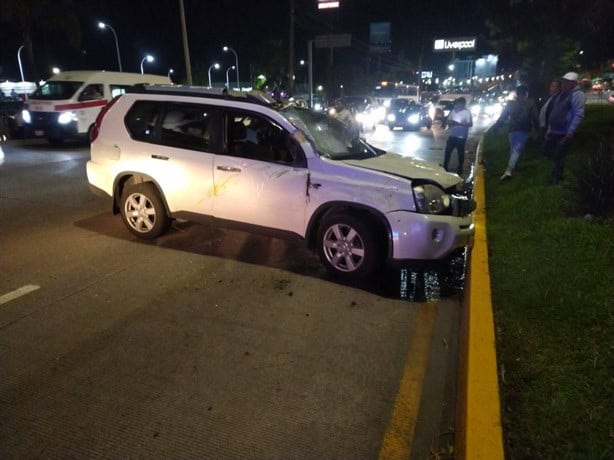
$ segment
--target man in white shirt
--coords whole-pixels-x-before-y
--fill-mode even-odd
[[[470,111],[466,109],[466,99],[460,96],[455,102],[454,108],[450,113],[447,120],[447,125],[450,130],[450,135],[446,144],[444,162],[443,166],[446,171],[450,171],[449,166],[452,150],[457,149],[458,161],[457,173],[460,177],[463,173],[463,167],[465,150],[465,146],[468,135],[469,128],[473,126],[472,116]]]

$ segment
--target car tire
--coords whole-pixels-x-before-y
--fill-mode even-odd
[[[154,185],[150,182],[128,185],[122,193],[120,210],[124,223],[130,232],[140,239],[154,239],[167,231],[170,226],[171,220],[167,214],[165,206],[159,193]]]
[[[341,214],[335,214],[324,217],[319,228],[317,242],[317,252],[323,264],[330,273],[339,278],[350,280],[363,278],[373,273],[377,268],[379,261],[379,249],[376,243],[375,234],[373,227],[353,215]]]

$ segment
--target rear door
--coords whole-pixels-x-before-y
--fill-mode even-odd
[[[133,139],[141,141],[136,158],[140,159],[138,164],[131,165],[135,170],[149,174],[161,188],[171,212],[185,212],[203,215],[211,215],[212,211],[213,182],[212,169],[215,152],[221,151],[222,139],[222,114],[220,110],[206,105],[187,103],[165,103],[154,101],[137,101],[131,109],[126,118],[126,125]]]

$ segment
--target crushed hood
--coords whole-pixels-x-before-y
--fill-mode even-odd
[[[363,168],[380,171],[410,179],[422,179],[429,180],[438,184],[445,189],[454,186],[463,180],[457,175],[446,171],[442,167],[435,163],[407,157],[392,152],[388,152],[381,156],[360,160],[344,160],[343,162],[350,165]]]

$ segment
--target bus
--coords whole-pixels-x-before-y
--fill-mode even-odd
[[[402,82],[394,82],[382,81],[376,85],[372,95],[379,103],[389,107],[390,99],[405,99],[420,103],[420,91],[418,85],[407,84]]]

